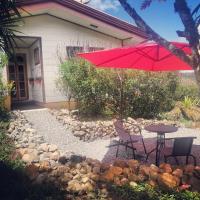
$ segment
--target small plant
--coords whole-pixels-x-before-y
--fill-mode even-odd
[[[156,187],[154,188],[147,184],[145,184],[141,183],[134,187],[128,186],[130,185],[120,186],[112,185],[110,189],[113,194],[115,198],[113,199],[119,200],[123,199],[124,200],[142,200],[140,199],[147,200],[200,200],[200,194],[196,192],[186,191],[188,190],[180,191],[176,191],[172,190],[168,191],[164,190],[161,188]]]
[[[5,66],[6,65],[8,61],[7,57],[4,53],[0,52],[0,111],[1,113],[4,109],[4,101],[6,96],[10,96],[11,92],[13,88],[14,84],[12,81],[7,81],[9,82],[4,81],[2,77],[2,71]]]
[[[183,107],[186,108],[190,108],[195,106],[199,106],[200,104],[200,100],[196,98],[194,99],[190,97],[186,96],[185,98],[184,96],[184,100],[182,102]]]

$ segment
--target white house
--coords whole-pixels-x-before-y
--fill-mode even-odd
[[[56,80],[58,76],[59,57],[66,58],[75,52],[81,50],[87,46],[87,50],[92,50],[117,47],[138,43],[146,39],[146,35],[138,28],[126,22],[73,0],[18,0],[17,4],[19,8],[23,8],[22,13],[24,24],[17,29],[21,32],[15,40],[15,47],[17,55],[15,63],[11,58],[5,72],[5,76],[9,80],[14,80],[16,87],[16,91],[12,93],[12,102],[26,102],[30,101],[47,106],[63,105],[61,104],[66,101],[66,97],[60,92],[56,86]]]

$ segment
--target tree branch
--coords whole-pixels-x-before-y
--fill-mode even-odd
[[[120,3],[125,10],[133,19],[138,27],[142,29],[142,30],[146,32],[149,37],[150,40],[153,40],[162,46],[163,46],[170,51],[170,52],[178,57],[185,62],[191,66],[193,66],[192,63],[192,59],[187,55],[186,55],[184,51],[178,48],[177,48],[172,44],[162,37],[157,33],[149,26],[146,23],[138,14],[134,8],[130,6],[130,4],[125,0],[119,0]]]
[[[192,15],[189,9],[185,0],[175,0],[174,6],[176,13],[177,11],[179,15],[185,28],[186,39],[188,40],[193,52],[193,66],[197,65],[198,64],[200,60],[199,47],[200,43],[199,42],[199,37],[198,28],[195,24],[195,22],[192,17]],[[198,9],[200,5],[198,5],[195,10],[196,13]]]

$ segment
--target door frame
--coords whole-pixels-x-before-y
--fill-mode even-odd
[[[24,101],[29,99],[28,81],[27,66],[27,53],[16,53],[16,56],[21,55],[24,57],[24,77],[25,89],[26,97],[23,97],[19,99],[19,83],[17,78],[17,91],[18,91],[17,98],[14,99],[11,97],[12,102],[17,102]],[[8,81],[10,81],[9,72],[9,60],[8,62],[7,69],[7,73]],[[18,66],[16,63],[14,63],[15,67]],[[18,78],[20,77],[17,77],[18,74],[16,76],[16,70],[15,73],[16,77]],[[19,70],[17,69],[16,69],[17,71]]]

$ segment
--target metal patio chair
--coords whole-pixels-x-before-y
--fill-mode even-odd
[[[132,151],[132,155],[135,160],[136,156],[135,151],[137,150],[134,144],[141,142],[144,149],[145,156],[147,152],[146,149],[143,138],[141,131],[141,129],[138,125],[134,124],[131,123],[131,131],[127,130],[124,126],[123,122],[120,120],[118,120],[114,122],[115,131],[117,132],[119,139],[117,142],[118,143],[114,146],[117,146],[116,157],[118,157],[119,151],[120,146],[124,146],[125,148],[126,155],[128,158],[128,149],[131,149]]]
[[[182,157],[186,157],[186,164],[188,164],[189,157],[192,157],[194,162],[194,165],[196,165],[196,160],[195,156],[191,154],[192,147],[193,141],[196,137],[180,137],[176,138],[170,138],[174,140],[174,141],[172,149],[172,153],[170,154],[165,154],[165,151],[164,154],[164,159],[166,163],[169,157],[173,157],[175,160],[177,165],[179,165],[179,162],[177,158],[178,156]]]

